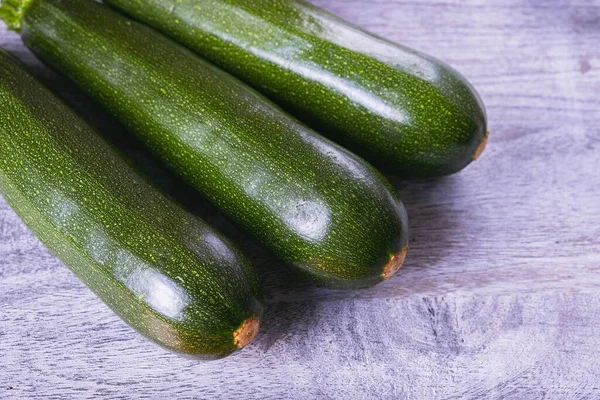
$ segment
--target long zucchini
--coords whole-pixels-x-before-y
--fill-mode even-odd
[[[23,15],[22,39],[39,57],[71,78],[134,132],[169,165],[233,220],[251,233],[278,256],[322,285],[343,288],[356,288],[370,286],[390,277],[402,264],[408,243],[406,211],[387,182],[370,164],[307,128],[255,91],[152,29],[135,22],[92,0],[35,0],[16,12]]]
[[[352,150],[383,170],[404,177],[440,176],[459,171],[480,155],[487,141],[485,112],[481,100],[470,84],[457,71],[429,56],[371,35],[303,1],[293,0],[105,0],[110,4],[169,35],[212,62],[251,85],[296,114],[319,132]]]
[[[130,326],[151,340],[173,351],[201,359],[213,359],[223,357],[246,345],[257,333],[262,312],[262,296],[258,277],[247,260],[235,246],[199,219],[186,211],[161,192],[81,119],[31,76],[11,57],[0,49],[0,192],[33,233],[103,301]]]

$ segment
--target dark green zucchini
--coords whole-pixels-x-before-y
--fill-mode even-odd
[[[0,192],[33,233],[102,300],[129,325],[151,340],[173,351],[196,358],[211,359],[223,357],[246,345],[257,333],[262,311],[260,283],[250,264],[237,248],[200,220],[183,209],[151,184],[126,160],[73,112],[26,72],[14,59],[0,48]]]
[[[23,13],[23,40],[38,56],[71,78],[134,132],[169,165],[229,216],[285,261],[307,274],[321,285],[343,288],[356,288],[370,286],[390,277],[402,263],[408,242],[406,211],[385,178],[366,162],[307,128],[254,90],[153,30],[131,20],[92,0],[34,0]]]
[[[482,102],[470,84],[456,71],[431,57],[373,36],[303,1],[291,0],[104,0],[134,17],[166,33],[222,68],[261,91],[324,135],[355,152],[384,171],[406,177],[421,177],[447,175],[458,171],[465,167],[482,152],[486,141],[486,116]]]

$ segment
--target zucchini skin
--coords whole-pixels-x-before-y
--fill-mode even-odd
[[[224,357],[237,350],[235,334],[246,320],[256,321],[262,317],[262,292],[258,277],[245,256],[231,243],[202,221],[186,211],[160,191],[70,109],[25,71],[17,61],[0,48],[0,192],[33,233],[104,302],[131,327],[152,341],[170,350],[192,358],[213,359]]]
[[[135,22],[94,1],[52,0],[36,0],[24,13],[23,40],[38,56],[71,78],[130,129],[169,166],[202,193],[226,215],[252,234],[275,254],[323,286],[352,289],[371,286],[389,277],[384,273],[387,264],[406,251],[408,240],[406,211],[383,176],[368,163],[301,124],[257,92],[152,29]]]
[[[172,37],[215,64],[246,82],[294,114],[319,132],[355,152],[385,172],[408,178],[441,176],[458,172],[479,156],[487,140],[486,114],[480,98],[473,88],[457,71],[432,57],[374,36],[328,13],[302,1],[292,0],[105,0],[110,4]]]

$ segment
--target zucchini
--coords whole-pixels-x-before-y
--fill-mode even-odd
[[[154,342],[175,352],[201,359],[213,359],[223,357],[246,345],[257,333],[262,312],[262,296],[258,277],[247,260],[235,246],[199,219],[182,208],[160,191],[70,109],[24,70],[15,60],[0,48],[0,192],[33,233],[103,301],[130,326]]]
[[[292,0],[104,0],[109,4],[171,36],[210,61],[246,82],[290,111],[319,132],[355,152],[384,171],[408,178],[446,175],[459,171],[480,155],[487,141],[485,112],[482,102],[472,87],[459,73],[434,58],[371,35],[326,12],[302,1]]]
[[[65,74],[77,83],[132,131],[169,166],[203,194],[227,216],[253,235],[276,255],[321,285],[338,288],[357,288],[370,286],[390,277],[402,265],[408,242],[406,211],[389,184],[370,164],[304,126],[257,92],[152,29],[135,22],[92,0],[35,0],[15,14],[23,14],[23,40],[40,58]]]

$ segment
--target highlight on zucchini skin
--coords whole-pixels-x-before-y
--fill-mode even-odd
[[[150,340],[170,350],[192,358],[213,359],[224,357],[248,344],[256,334],[263,311],[261,282],[246,257],[231,243],[208,225],[182,208],[152,184],[112,147],[70,109],[25,71],[19,63],[0,48],[0,193],[32,232],[104,302],[129,325]]]
[[[105,0],[111,5],[168,35],[260,91],[324,135],[348,148],[385,172],[407,178],[443,176],[462,170],[481,154],[487,134],[487,120],[484,105],[472,85],[457,71],[433,57],[372,35],[304,1],[286,0]]]
[[[259,93],[159,33],[91,0],[37,0],[25,10],[22,37],[26,45],[43,60],[73,80],[134,133],[169,166],[206,197],[225,214],[281,259],[323,286],[350,289],[372,286],[388,278],[389,272],[397,270],[398,254],[408,247],[408,225],[406,211],[386,179],[367,162],[301,124]],[[394,269],[386,267],[392,259],[396,260]]]

